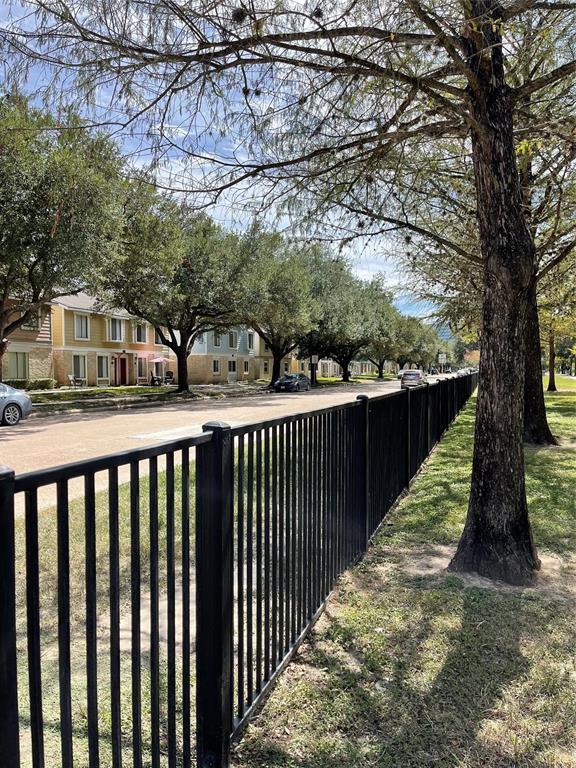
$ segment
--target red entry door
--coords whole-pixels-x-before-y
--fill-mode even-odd
[[[119,364],[119,379],[118,381],[119,385],[127,385],[127,362],[126,358],[119,358],[118,362]]]

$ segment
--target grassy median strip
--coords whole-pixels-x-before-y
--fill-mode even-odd
[[[573,499],[576,482],[576,393],[561,392],[546,397],[553,432],[562,436],[561,447],[526,449],[527,487],[534,532],[543,562],[543,577],[539,587],[522,590],[471,577],[462,578],[443,572],[460,534],[465,515],[471,464],[474,400],[461,414],[378,536],[366,559],[342,577],[339,588],[310,639],[282,678],[263,711],[236,748],[234,762],[236,768],[421,768],[428,766],[447,768],[576,767],[576,621],[576,511]]]

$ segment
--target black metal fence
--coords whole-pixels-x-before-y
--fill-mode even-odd
[[[230,748],[321,611],[338,575],[361,556],[386,514],[477,385],[476,374],[340,406],[232,429],[220,423],[207,424],[204,435],[15,477],[8,468],[0,469],[0,767],[46,768],[152,766],[218,768],[228,765]],[[53,506],[45,493],[51,488],[54,494]]]

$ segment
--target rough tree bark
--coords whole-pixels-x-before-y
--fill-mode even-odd
[[[547,391],[552,392],[556,392],[557,390],[555,379],[555,361],[556,357],[555,348],[555,333],[553,328],[551,328],[549,334],[548,340],[549,352],[549,381]]]
[[[8,342],[4,341],[0,330],[0,384],[3,380],[3,366],[4,356],[6,352],[8,346]]]
[[[350,357],[348,358],[335,358],[337,363],[339,364],[342,369],[342,382],[350,382],[350,369],[349,369],[352,358]]]
[[[276,381],[280,378],[281,364],[284,354],[281,352],[278,353],[273,351],[273,360],[272,375],[270,385],[272,387]]]
[[[524,440],[528,443],[542,445],[557,445],[558,442],[552,433],[548,424],[544,396],[542,371],[540,333],[535,280],[532,280],[529,290],[525,334],[526,351],[525,368],[524,403]]]
[[[534,268],[534,244],[526,223],[513,140],[513,113],[512,94],[505,81],[500,39],[492,36],[486,22],[479,43],[473,40],[469,61],[477,74],[478,86],[469,88],[471,109],[476,126],[472,131],[472,140],[480,240],[485,266],[480,377],[470,497],[465,527],[456,552],[448,568],[453,571],[471,572],[517,584],[529,584],[540,565],[532,539],[525,492],[523,444],[523,422],[525,330],[528,292]],[[471,4],[472,16],[486,18],[489,14],[484,2],[477,0]]]
[[[377,378],[379,379],[383,379],[384,373],[384,369],[385,361],[379,361],[377,364]]]
[[[187,364],[189,355],[186,347],[179,347],[175,352],[177,359],[177,392],[183,392],[188,391],[189,387],[188,376],[188,368]]]

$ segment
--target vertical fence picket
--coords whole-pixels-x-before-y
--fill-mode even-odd
[[[17,676],[16,621],[16,570],[14,508],[14,493],[15,473],[10,468],[0,465],[0,583],[1,587],[0,602],[0,689],[3,693],[0,697],[0,765],[17,768],[20,764]]]

